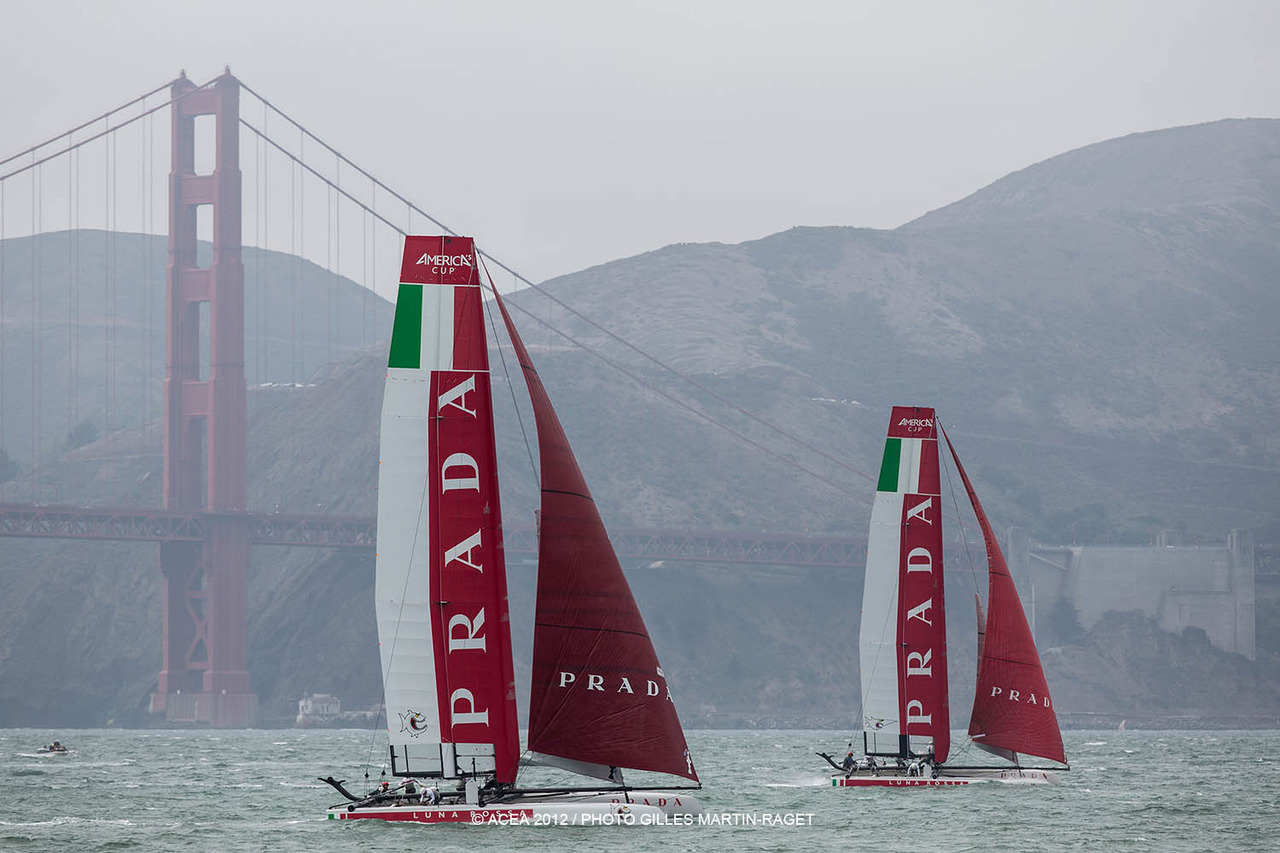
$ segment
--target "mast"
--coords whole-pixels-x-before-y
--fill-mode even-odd
[[[479,277],[471,238],[406,236],[386,381],[381,426],[375,595],[393,774],[455,778],[492,774],[500,782],[514,782],[519,749],[488,360]]]
[[[622,782],[622,768],[656,771],[698,780],[666,680],[640,613],[570,445],[541,380],[499,293],[493,291],[527,383],[536,422],[541,476],[539,552],[528,744],[536,760],[591,776]]]
[[[1034,640],[1009,570],[985,512],[949,438],[942,431],[982,531],[988,559],[989,585],[986,626],[981,639],[978,679],[969,733],[979,747],[1012,760],[1015,753],[1030,754],[1066,764],[1060,731]]]
[[[950,748],[941,521],[940,483],[934,413],[932,408],[893,407],[870,525],[860,638],[864,741],[867,754],[902,757],[925,754],[931,746],[936,762],[945,761]]]

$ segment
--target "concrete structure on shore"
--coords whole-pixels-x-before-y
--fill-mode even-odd
[[[1108,611],[1137,611],[1156,620],[1167,631],[1179,633],[1188,628],[1203,628],[1214,647],[1255,659],[1255,546],[1250,530],[1232,530],[1223,546],[1179,546],[1173,531],[1163,531],[1153,547],[1047,546],[1031,541],[1023,530],[1015,529],[1008,534],[1006,555],[1030,616],[1041,623],[1060,599],[1065,599],[1078,613],[1082,626],[1089,629]]]

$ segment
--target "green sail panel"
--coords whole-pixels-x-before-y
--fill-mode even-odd
[[[423,285],[400,283],[396,305],[388,367],[393,368],[404,368],[419,369],[421,364]]]
[[[887,438],[879,476],[877,491],[888,492],[898,492],[898,478],[901,452],[902,438]]]

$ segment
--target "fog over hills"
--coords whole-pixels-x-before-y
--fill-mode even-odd
[[[1221,540],[1231,527],[1253,527],[1262,541],[1280,541],[1280,217],[1280,121],[1249,119],[1138,134],[1082,148],[1029,167],[893,231],[807,226],[738,245],[675,245],[552,280],[543,288],[594,325],[530,290],[512,296],[517,318],[608,525],[864,534],[890,405],[935,405],[997,526],[1024,526],[1044,541],[1146,544],[1162,528],[1180,528],[1189,539]],[[629,576],[687,721],[851,724],[858,710],[856,643],[861,574],[780,568],[629,566]],[[0,724],[65,712],[67,721],[135,720],[159,668],[160,579],[149,551],[5,540],[0,570]],[[371,560],[260,548],[255,554],[250,604],[250,667],[266,713],[281,716],[301,692],[334,691],[350,705],[371,704],[378,694]],[[253,508],[373,514],[382,351],[374,340],[357,353],[336,356],[302,388],[251,390],[250,501]],[[1260,662],[1210,666],[1212,651],[1191,645],[1162,648],[1136,624],[1109,622],[1106,631],[1045,658],[1058,707],[1075,711],[1195,710],[1212,701],[1215,673],[1227,672],[1240,713],[1280,713],[1274,653],[1260,638]],[[159,432],[139,424],[70,453],[45,471],[69,502],[159,504]],[[529,524],[535,491],[520,431],[509,407],[498,414],[506,522]],[[1184,660],[1202,689],[1189,701],[1140,682],[1143,653]],[[512,565],[512,603],[518,678],[527,671],[532,569]],[[601,331],[601,327],[697,382],[698,388]],[[52,667],[80,691],[41,680]],[[112,441],[136,446],[126,460],[109,451]],[[1129,666],[1108,668],[1123,643]],[[959,694],[968,676],[959,664],[952,674]]]

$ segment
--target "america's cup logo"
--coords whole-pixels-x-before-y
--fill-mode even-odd
[[[421,255],[415,265],[431,267],[432,274],[447,275],[451,274],[461,267],[474,267],[473,256],[469,254],[442,254],[427,252]]]

